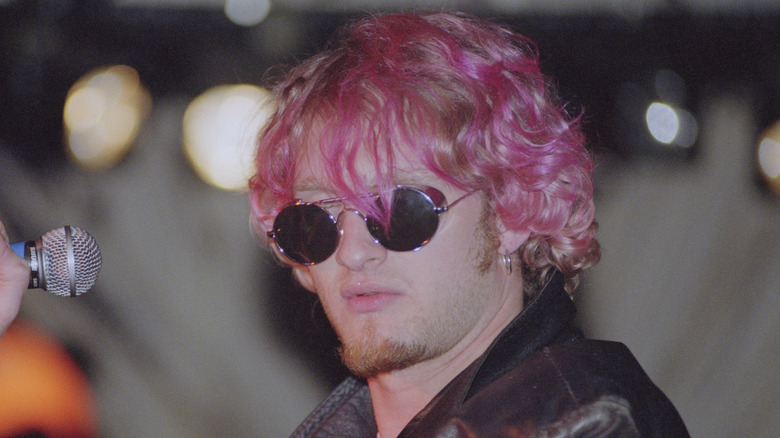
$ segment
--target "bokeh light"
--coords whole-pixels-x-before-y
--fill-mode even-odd
[[[694,143],[698,134],[698,127],[695,119],[691,114],[686,111],[668,104],[659,102],[653,102],[648,107],[645,116],[647,128],[654,139],[662,144],[687,148],[691,147]]]
[[[253,26],[262,22],[268,15],[271,8],[271,4],[270,0],[225,0],[224,10],[226,15],[233,23],[242,26]]]
[[[757,150],[757,160],[760,174],[767,185],[776,195],[780,196],[780,120],[765,131],[760,137]]]
[[[84,372],[63,346],[36,326],[15,321],[0,339],[0,437],[40,436],[51,437],[98,437],[98,414],[91,386]]]
[[[123,65],[116,65],[95,70],[84,76],[72,86],[68,93],[63,112],[63,117],[66,146],[70,156],[79,166],[93,170],[103,170],[111,167],[121,160],[131,147],[151,107],[151,98],[149,93],[141,83],[138,73],[131,67]]]
[[[210,89],[193,100],[185,112],[183,123],[183,142],[186,155],[199,177],[211,185],[226,190],[245,190],[253,171],[254,138],[271,113],[269,94],[264,88],[250,85],[225,85]]]
[[[615,100],[616,117],[608,129],[614,130],[616,148],[620,149],[633,156],[649,156],[685,160],[695,155],[695,147],[699,134],[698,121],[690,109],[692,97],[689,93],[685,80],[674,71],[667,69],[660,69],[654,72],[640,75],[634,80],[622,83],[616,89]]]

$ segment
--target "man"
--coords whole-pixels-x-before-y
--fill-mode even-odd
[[[291,267],[296,279],[318,297],[341,342],[340,355],[352,373],[293,434],[300,437],[563,436],[688,436],[679,415],[621,344],[586,340],[571,323],[575,311],[569,295],[575,291],[579,274],[599,261],[590,173],[592,165],[576,120],[565,113],[542,73],[532,43],[498,25],[462,14],[438,14],[373,16],[346,27],[329,48],[291,70],[274,88],[277,110],[259,137],[256,176],[251,180],[253,213],[257,227],[268,235],[277,256]]]
[[[622,344],[586,340],[572,324],[574,308],[570,295],[576,290],[579,274],[599,261],[590,175],[592,164],[576,119],[565,113],[542,73],[532,43],[502,27],[467,15],[439,14],[374,16],[348,26],[328,49],[292,69],[275,87],[275,113],[258,138],[257,175],[251,180],[253,217],[257,228],[268,235],[274,253],[291,267],[296,280],[318,296],[341,342],[340,356],[356,377],[345,380],[292,434],[299,437],[572,436],[688,436],[679,415]],[[24,276],[6,246],[0,246],[0,298],[9,297],[7,315],[14,315],[23,284],[3,288],[3,281]]]
[[[542,74],[532,43],[504,28],[467,15],[440,14],[374,16],[346,27],[331,47],[294,68],[275,88],[277,110],[259,137],[256,175],[252,181],[252,206],[258,228],[268,234],[276,254],[291,267],[299,282],[317,295],[341,342],[341,358],[356,377],[345,380],[292,435],[301,437],[566,436],[688,436],[679,415],[621,344],[585,340],[571,324],[574,310],[571,300],[580,273],[598,261],[590,172],[592,167],[577,120],[566,115]]]

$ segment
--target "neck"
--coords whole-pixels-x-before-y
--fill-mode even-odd
[[[456,346],[440,356],[416,364],[404,369],[385,373],[381,373],[367,379],[377,426],[381,438],[396,438],[404,428],[443,388],[483,354],[501,332],[519,313],[523,307],[522,293],[518,293],[522,286],[504,284],[504,291],[508,292],[502,305],[483,326],[480,330],[459,342]]]

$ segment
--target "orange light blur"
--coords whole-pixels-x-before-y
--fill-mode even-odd
[[[97,437],[97,418],[92,395],[87,378],[64,348],[37,328],[17,321],[0,338],[0,437],[18,436],[24,433],[39,433],[49,437],[74,438]]]

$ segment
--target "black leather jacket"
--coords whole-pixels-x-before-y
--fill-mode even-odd
[[[403,430],[401,437],[688,437],[685,425],[670,401],[652,382],[626,347],[616,342],[586,340],[572,324],[575,312],[574,304],[563,289],[564,278],[557,272],[544,289],[498,337],[484,355],[448,384]],[[373,438],[377,435],[368,388],[363,381],[349,377],[293,432],[292,437]]]

